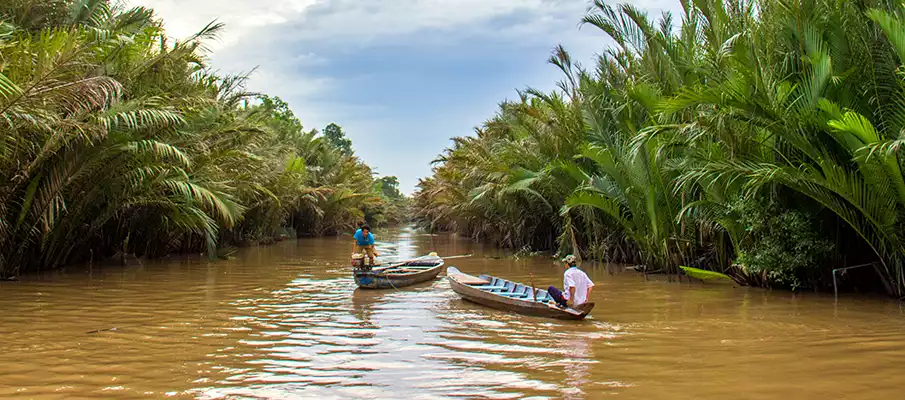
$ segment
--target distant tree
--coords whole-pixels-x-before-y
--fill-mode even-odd
[[[107,6],[108,1],[81,2],[77,5],[71,0],[2,0],[0,7],[0,22],[8,23],[25,30],[36,31],[49,27],[71,25],[78,22],[78,16],[84,14],[86,10],[91,11],[97,7]]]
[[[372,192],[384,200],[365,210],[366,220],[373,226],[393,226],[411,221],[410,214],[410,199],[401,193],[399,189],[399,180],[394,176],[387,176],[377,178],[373,181]]]
[[[283,132],[297,134],[303,132],[303,126],[301,122],[295,115],[290,108],[288,103],[284,101],[280,98],[275,96],[262,95],[257,98],[262,102],[262,106],[271,116],[273,120],[277,122]]]
[[[344,155],[349,156],[353,154],[351,139],[346,138],[344,133],[341,127],[334,123],[331,123],[325,127],[323,132],[328,141]]]
[[[376,180],[380,187],[381,192],[387,197],[393,199],[398,199],[403,197],[403,196],[399,189],[399,182],[396,176],[386,176]]]

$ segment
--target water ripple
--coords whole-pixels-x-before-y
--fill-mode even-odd
[[[175,258],[137,267],[113,267],[63,271],[0,287],[4,310],[0,315],[0,398],[201,398],[205,399],[374,398],[440,399],[597,398],[609,395],[635,399],[811,398],[896,399],[904,382],[899,367],[905,358],[905,322],[901,308],[889,302],[861,300],[834,303],[831,298],[648,281],[634,275],[612,276],[602,270],[588,270],[595,283],[595,313],[584,322],[558,321],[510,314],[460,300],[443,279],[400,290],[357,291],[346,266],[347,240],[324,238],[282,243],[272,247],[242,250],[236,260],[212,262],[195,258]],[[478,258],[456,260],[456,265],[467,272],[485,271],[523,281],[554,285],[561,280],[561,270],[546,259],[499,260]],[[479,246],[447,236],[420,235],[403,230],[395,237],[384,234],[383,251],[395,250],[410,255],[434,250],[444,254],[481,253]]]

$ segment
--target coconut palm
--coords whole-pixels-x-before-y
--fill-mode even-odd
[[[188,250],[215,254],[216,247],[279,236],[286,228],[311,227],[313,233],[333,232],[358,222],[366,201],[371,194],[373,179],[369,168],[359,160],[325,144],[318,132],[305,130],[286,105],[245,91],[246,76],[217,76],[206,67],[207,43],[223,29],[221,24],[210,24],[183,41],[169,38],[151,10],[142,7],[125,9],[103,0],[45,1],[16,0],[0,9],[0,182],[0,264],[0,276],[108,256],[114,253],[153,256]]]

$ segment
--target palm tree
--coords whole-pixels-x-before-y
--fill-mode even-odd
[[[541,216],[561,234],[561,246],[596,254],[600,248],[617,248],[626,261],[641,261],[671,270],[680,264],[700,259],[703,252],[717,252],[715,269],[722,269],[756,246],[741,216],[734,210],[737,204],[779,204],[781,209],[822,217],[807,229],[816,232],[818,224],[844,225],[875,254],[880,279],[895,296],[905,295],[905,272],[901,218],[905,202],[900,133],[905,125],[903,82],[900,73],[905,55],[901,6],[878,0],[861,2],[760,0],[740,1],[684,0],[678,25],[668,12],[655,21],[632,5],[611,6],[597,0],[582,23],[601,29],[615,43],[600,56],[593,72],[576,67],[564,49],[557,48],[552,61],[566,76],[554,94],[528,91],[521,104],[503,104],[499,115],[480,128],[476,137],[455,139],[455,145],[444,154],[432,178],[423,180],[415,202],[423,219],[438,227],[459,230],[477,237],[494,237],[504,245],[517,245],[504,233],[521,229],[529,234],[517,243],[531,243],[536,230],[525,224],[531,216]],[[561,208],[561,216],[550,217],[546,207]]]
[[[255,95],[244,90],[247,75],[219,77],[206,68],[207,42],[223,29],[214,22],[183,41],[169,39],[150,9],[113,7],[105,0],[42,2],[16,0],[0,12],[0,142],[0,232],[0,276],[13,275],[20,270],[49,268],[118,252],[154,256],[176,251],[201,250],[213,256],[218,245],[277,235],[288,225],[305,225],[297,220],[300,213],[316,209],[313,218],[331,232],[356,222],[365,204],[348,198],[366,198],[374,182],[368,166],[327,146],[315,130],[306,132],[287,106],[249,105]]]

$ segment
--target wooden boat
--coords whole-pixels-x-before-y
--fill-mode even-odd
[[[399,288],[435,279],[442,270],[444,265],[443,259],[435,257],[427,258],[422,258],[374,267],[354,267],[353,273],[356,284],[361,288],[370,289],[380,289]]]
[[[466,300],[498,309],[525,314],[559,319],[582,320],[588,315],[594,307],[594,303],[587,303],[569,308],[562,308],[556,305],[552,298],[546,290],[536,289],[526,285],[487,275],[477,277],[463,273],[454,267],[448,267],[447,277],[453,290]]]

